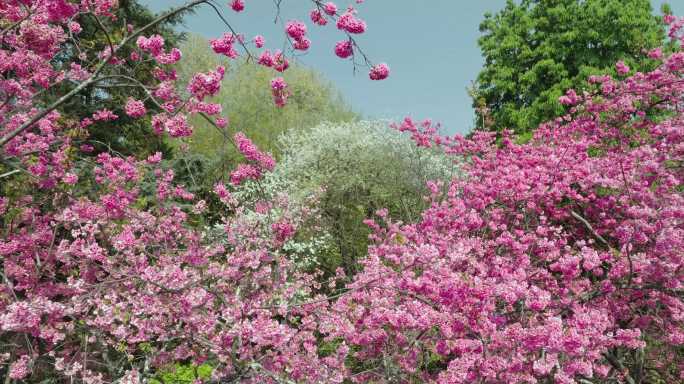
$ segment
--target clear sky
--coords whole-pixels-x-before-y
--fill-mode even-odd
[[[299,61],[320,71],[337,86],[354,109],[367,117],[399,119],[409,115],[417,119],[429,118],[442,124],[449,133],[466,133],[472,128],[474,115],[466,89],[476,77],[483,62],[477,44],[479,24],[487,10],[494,12],[504,6],[506,0],[368,0],[357,6],[360,15],[369,25],[368,31],[357,39],[363,49],[374,62],[388,62],[392,72],[389,79],[379,82],[369,81],[366,69],[354,74],[352,64],[333,55],[332,46],[344,36],[332,25],[321,27],[311,25],[308,15],[311,8],[310,0],[283,0],[281,18],[286,21],[292,19],[304,20],[308,24],[313,47],[305,54],[299,57]],[[218,0],[233,28],[250,38],[258,33],[266,37],[266,47],[281,48],[284,40],[282,25],[273,23],[276,13],[272,0],[246,0],[246,10],[238,14],[226,7],[228,0]],[[203,35],[208,38],[221,36],[227,30],[210,7],[203,6],[195,15],[187,16],[185,30]],[[185,0],[140,0],[157,12],[185,3]],[[669,0],[676,15],[684,15],[684,0]],[[350,0],[337,0],[340,8],[354,2]],[[658,11],[663,0],[653,0],[654,8]]]

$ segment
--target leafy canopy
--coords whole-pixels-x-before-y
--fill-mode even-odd
[[[480,25],[482,35],[478,41],[485,63],[471,92],[477,116],[476,128],[495,131],[512,129],[519,133],[529,132],[543,122],[562,115],[565,110],[557,99],[569,89],[580,90],[589,75],[614,74],[614,63],[622,60],[634,70],[641,71],[652,69],[653,61],[643,55],[644,51],[660,46],[664,39],[664,30],[659,17],[654,16],[649,0],[524,0],[520,3],[508,0],[505,8],[495,14],[488,13]]]

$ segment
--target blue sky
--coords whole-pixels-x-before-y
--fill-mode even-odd
[[[449,133],[466,133],[473,127],[473,111],[466,89],[476,77],[483,63],[477,43],[479,24],[487,10],[494,12],[504,6],[506,0],[368,0],[358,6],[359,14],[368,24],[368,31],[357,39],[363,49],[374,62],[388,62],[392,71],[390,78],[380,82],[369,81],[365,69],[354,74],[351,63],[337,58],[332,51],[333,44],[344,37],[331,23],[325,27],[312,26],[308,19],[311,3],[307,0],[283,0],[281,12],[282,20],[298,19],[307,21],[312,47],[299,61],[320,71],[337,86],[354,109],[367,117],[398,119],[409,116],[419,119],[429,118],[442,124]],[[250,38],[257,33],[266,37],[266,47],[281,48],[284,40],[281,24],[274,24],[276,13],[272,0],[246,0],[246,10],[237,14],[224,5],[223,11],[234,28]],[[186,19],[186,30],[211,38],[222,35],[227,29],[210,8],[205,6]],[[186,0],[140,0],[157,12],[182,4]],[[684,15],[684,0],[671,0],[675,14]],[[354,2],[350,0],[337,0],[340,8]],[[663,0],[653,0],[654,7],[658,11]],[[226,4],[229,0],[219,0],[219,4]]]

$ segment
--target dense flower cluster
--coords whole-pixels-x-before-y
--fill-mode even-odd
[[[270,67],[279,72],[283,72],[289,68],[289,61],[281,50],[277,50],[272,54],[268,49],[263,51],[258,60],[258,64],[262,65],[266,67]]]
[[[324,4],[324,11],[327,15],[332,16],[336,15],[338,9],[336,4],[332,2],[328,2]]]
[[[177,48],[172,48],[167,54],[164,50],[164,45],[165,43],[163,37],[158,35],[154,35],[147,38],[141,35],[137,40],[137,46],[143,51],[152,55],[159,64],[173,64],[181,60],[182,54]],[[105,56],[109,56],[111,54],[108,50]],[[114,57],[112,59],[117,60]]]
[[[198,100],[201,101],[208,96],[213,96],[217,94],[221,87],[221,83],[225,74],[225,69],[223,66],[219,66],[212,72],[196,74],[191,80],[187,87],[188,92]]]
[[[143,101],[137,100],[130,97],[125,106],[125,111],[127,115],[134,118],[138,118],[144,116],[147,112]]]
[[[338,57],[343,58],[347,58],[353,55],[353,45],[351,41],[349,40],[345,40],[343,41],[337,42],[335,46],[335,53]]]
[[[295,41],[293,45],[294,49],[305,51],[310,47],[310,40],[306,37],[307,27],[303,22],[299,21],[291,21],[287,23],[285,28],[287,35]]]
[[[0,261],[0,370],[8,379],[29,382],[137,383],[148,380],[159,368],[179,363],[211,363],[213,381],[252,383],[300,382],[304,383],[381,382],[497,383],[680,382],[684,379],[684,194],[684,116],[680,110],[684,91],[683,19],[665,17],[678,48],[648,53],[661,63],[652,73],[632,73],[624,63],[617,63],[618,78],[599,76],[590,78],[591,93],[567,92],[562,100],[569,114],[541,126],[530,142],[518,143],[510,137],[478,133],[471,138],[438,136],[435,125],[405,120],[397,129],[409,133],[420,146],[435,148],[462,161],[463,176],[452,180],[445,195],[439,182],[429,183],[432,203],[417,223],[394,223],[382,209],[378,221],[368,220],[374,242],[358,275],[322,283],[296,266],[285,250],[311,211],[295,209],[283,193],[248,204],[240,201],[233,189],[274,169],[275,161],[239,132],[232,141],[248,161],[230,174],[230,187],[219,181],[214,191],[226,210],[215,237],[195,223],[208,204],[179,183],[158,152],[142,160],[107,152],[96,153],[87,136],[90,126],[112,123],[121,111],[103,108],[80,121],[58,111],[87,88],[99,85],[137,87],[162,111],[150,117],[155,132],[177,138],[192,135],[188,115],[201,114],[221,128],[228,124],[216,106],[206,102],[219,88],[224,69],[194,76],[188,87],[179,87],[172,67],[182,56],[176,48],[166,49],[162,38],[114,22],[115,0],[9,0],[0,4],[3,43],[0,50],[0,161],[12,171],[2,174]],[[103,49],[80,46],[69,34],[79,30],[73,23],[93,15],[114,31],[117,40]],[[361,33],[367,28],[351,8],[340,16],[333,3],[321,7],[345,34]],[[216,52],[234,58],[243,42],[239,35],[227,34],[211,43]],[[264,51],[259,62],[280,72],[288,68],[285,53]],[[157,67],[146,76],[137,76],[121,52]],[[131,117],[144,117],[144,102],[133,99],[120,108]],[[83,49],[77,63],[62,62],[61,49]],[[374,65],[369,76],[376,81],[389,75],[387,64]],[[287,92],[287,84],[278,77],[271,82],[272,92]],[[201,3],[194,1],[168,14],[168,18]],[[231,8],[242,12],[244,1],[232,0]],[[303,41],[302,27],[296,24],[291,31]],[[336,286],[344,289],[325,297]]]
[[[681,349],[684,344],[684,210],[682,152],[684,117],[678,111],[683,94],[684,55],[679,51],[664,59],[661,67],[650,73],[637,73],[623,81],[604,76],[595,78],[596,92],[579,96],[569,91],[563,104],[571,105],[568,116],[542,125],[529,143],[517,144],[505,134],[500,143],[490,133],[476,133],[472,139],[438,136],[431,123],[416,124],[408,118],[396,128],[411,133],[419,146],[439,146],[452,155],[469,160],[463,165],[467,176],[453,180],[444,197],[434,185],[433,205],[415,225],[398,225],[386,220],[368,222],[375,230],[376,244],[370,251],[363,270],[347,288],[352,292],[336,301],[328,338],[346,340],[358,361],[364,361],[364,372],[354,377],[359,382],[377,380],[378,374],[386,380],[450,383],[493,382],[521,383],[640,382],[655,377],[664,382],[678,382],[684,379]],[[647,374],[643,361],[655,363]]]
[[[244,0],[232,0],[230,4],[231,8],[236,12],[240,12],[244,10],[245,6]]]
[[[264,46],[265,42],[265,40],[263,36],[262,35],[258,35],[254,37],[253,40],[254,43],[257,48],[261,48]]]
[[[356,17],[354,8],[350,8],[338,18],[337,23],[337,28],[345,31],[352,34],[360,34],[366,31],[366,23],[362,20]]]
[[[327,25],[328,22],[324,14],[318,9],[315,9],[310,12],[310,18],[312,22],[318,25],[323,26]]]
[[[384,63],[380,63],[373,67],[372,68],[369,74],[370,79],[373,80],[381,80],[386,79],[389,75],[389,71],[390,73],[389,67]]]
[[[234,141],[239,152],[248,160],[264,170],[271,171],[275,166],[275,162],[272,156],[259,150],[242,132],[239,132],[234,135]]]
[[[221,38],[215,39],[210,40],[211,46],[215,53],[224,55],[228,57],[233,59],[238,58],[239,54],[233,45],[238,41],[238,37],[231,33],[225,33]]]

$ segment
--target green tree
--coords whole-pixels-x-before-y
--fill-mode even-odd
[[[504,9],[495,14],[487,13],[480,27],[482,35],[478,41],[485,63],[471,92],[477,116],[476,129],[495,130],[512,129],[519,133],[530,132],[541,122],[563,115],[564,109],[557,99],[571,88],[580,89],[589,75],[614,73],[615,62],[622,60],[634,70],[644,71],[653,64],[645,58],[644,51],[660,46],[664,39],[664,29],[660,17],[655,16],[649,0],[524,0],[518,4],[512,0],[508,0]]]

